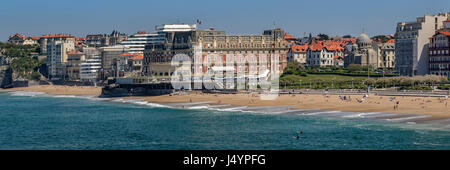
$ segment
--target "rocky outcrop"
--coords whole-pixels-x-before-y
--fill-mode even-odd
[[[110,85],[104,86],[102,89],[101,97],[114,97],[135,96],[153,96],[169,94],[173,92],[173,90],[171,86],[167,84],[131,84],[127,85],[123,84],[120,85],[116,84],[112,84]]]
[[[12,86],[12,69],[10,69],[8,65],[4,65],[0,66],[0,88],[11,88]]]

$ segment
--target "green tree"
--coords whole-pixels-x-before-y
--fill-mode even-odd
[[[325,34],[320,34],[316,35],[319,37],[319,40],[329,40],[329,36]]]
[[[363,67],[361,65],[357,64],[350,64],[349,66],[348,64],[347,70],[348,68],[349,72],[352,72],[363,71]]]
[[[352,38],[352,36],[350,35],[344,35],[343,38]]]

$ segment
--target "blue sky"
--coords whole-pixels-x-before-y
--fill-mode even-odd
[[[205,29],[212,27],[225,31],[230,34],[260,34],[265,29],[279,27],[297,37],[310,33],[325,33],[331,35],[359,35],[363,29],[371,36],[381,34],[394,34],[396,23],[400,21],[414,21],[416,17],[422,16],[426,13],[433,14],[440,12],[450,12],[450,0],[311,0],[307,1],[299,0],[173,0],[156,1],[143,0],[2,0],[0,7],[0,41],[5,41],[10,34],[17,33],[36,36],[44,34],[57,33],[66,33],[81,36],[96,33],[109,33],[116,28],[119,32],[132,33],[143,30],[150,32],[154,30],[155,25],[170,23],[195,23],[197,18],[204,22],[198,28]]]

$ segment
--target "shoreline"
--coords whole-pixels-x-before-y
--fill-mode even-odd
[[[303,94],[284,94],[279,96],[274,100],[260,100],[259,94],[254,93],[246,94],[207,94],[199,92],[190,92],[182,94],[175,93],[170,95],[149,96],[110,97],[112,99],[137,99],[145,101],[149,103],[163,104],[184,103],[207,102],[211,105],[227,105],[236,106],[259,107],[281,106],[288,107],[295,109],[318,109],[326,111],[336,111],[362,113],[371,113],[375,112],[386,113],[393,113],[401,115],[406,114],[414,114],[428,116],[418,120],[424,121],[450,118],[450,99],[434,97],[425,97],[395,96],[394,101],[390,98],[394,96],[382,96],[370,95],[361,102],[357,102],[362,100],[364,96],[360,95],[346,95],[347,99],[350,96],[351,100],[340,100],[339,95]],[[84,96],[89,95],[99,97],[101,93],[101,87],[85,86],[69,86],[47,85],[40,85],[42,86],[23,87],[0,90],[5,92],[10,91],[43,92],[52,95],[67,95]],[[393,109],[397,101],[399,102],[398,109]]]

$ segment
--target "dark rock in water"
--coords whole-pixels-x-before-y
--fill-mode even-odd
[[[12,69],[10,69],[8,65],[4,65],[0,66],[0,88],[11,88],[12,86]]]
[[[173,92],[173,90],[170,84],[110,84],[110,85],[103,87],[102,90],[101,97],[115,97],[134,96],[153,96],[169,94]]]

